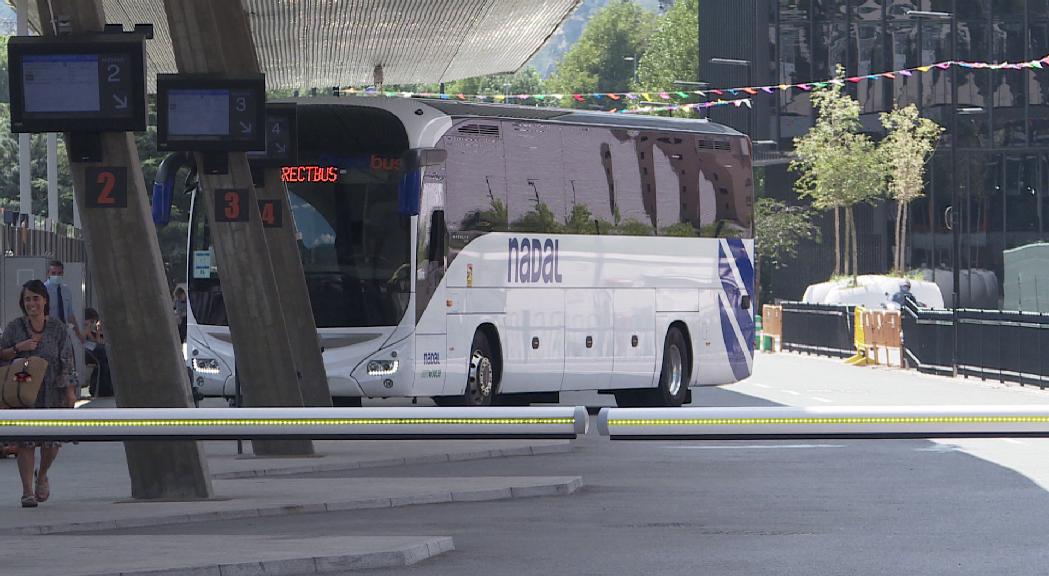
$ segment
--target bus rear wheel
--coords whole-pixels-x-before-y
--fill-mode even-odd
[[[672,325],[667,334],[664,345],[663,359],[659,382],[655,389],[643,391],[648,400],[647,405],[652,406],[675,407],[681,406],[685,401],[688,395],[688,388],[691,377],[691,369],[692,363],[689,349],[684,334],[680,328]]]
[[[439,406],[491,406],[497,391],[496,375],[498,371],[495,357],[492,352],[492,347],[485,333],[479,330],[475,334],[471,347],[471,354],[466,386],[464,393],[460,396],[447,396],[434,398],[435,403]]]
[[[617,405],[624,407],[677,407],[686,402],[689,396],[688,386],[691,378],[691,355],[683,332],[679,327],[673,326],[668,330],[664,346],[662,367],[657,388],[651,389],[615,390]]]

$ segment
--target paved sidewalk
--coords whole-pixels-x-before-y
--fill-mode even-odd
[[[311,539],[240,537],[216,542],[190,535],[160,538],[92,535],[84,532],[132,527],[427,504],[572,494],[583,485],[579,477],[312,478],[308,473],[571,451],[568,440],[443,441],[316,441],[317,456],[300,458],[263,458],[250,455],[250,442],[243,443],[244,455],[238,455],[236,441],[204,442],[216,498],[207,501],[169,502],[132,501],[126,462],[122,443],[85,443],[64,446],[50,474],[52,498],[35,509],[19,508],[20,487],[14,458],[0,459],[0,532],[11,547],[45,546],[49,553],[0,560],[0,573],[9,576],[54,575],[226,576],[314,574],[370,567],[406,566],[455,548],[450,538],[437,535]],[[74,534],[49,537],[47,545],[33,539],[42,534]]]

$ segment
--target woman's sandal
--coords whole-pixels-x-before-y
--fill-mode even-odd
[[[21,497],[21,506],[24,508],[33,508],[38,506],[37,499],[32,495],[27,495]]]
[[[36,479],[35,500],[38,502],[45,502],[49,499],[50,493],[48,477],[38,477]]]

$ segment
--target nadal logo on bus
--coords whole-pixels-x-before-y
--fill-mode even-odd
[[[507,282],[516,283],[562,283],[563,277],[559,270],[559,241],[551,239],[529,238],[510,238],[508,244],[508,255]]]

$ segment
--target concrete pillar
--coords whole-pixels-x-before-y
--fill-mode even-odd
[[[48,200],[48,218],[49,224],[48,228],[53,231],[60,221],[59,214],[58,175],[57,150],[57,135],[53,133],[46,134],[47,142],[47,178]]]
[[[292,351],[299,374],[301,394],[305,406],[331,407],[332,403],[315,323],[298,247],[286,184],[281,179],[279,169],[266,169],[264,176],[264,187],[256,189],[260,201],[279,200],[281,205],[280,220],[281,226],[265,227],[264,230],[273,268],[282,272],[275,275]]]
[[[278,291],[246,154],[229,153],[229,175],[199,175],[209,220],[217,264],[222,282],[226,309],[246,406],[303,407],[303,398],[299,388],[297,370]],[[165,8],[178,70],[184,73],[242,74],[259,72],[258,61],[246,14],[240,2],[203,0],[165,0]],[[248,222],[215,223],[215,189],[244,189],[247,198]],[[285,441],[253,441],[253,448],[256,455],[307,455],[313,452],[311,441],[289,440]],[[203,157],[197,153],[197,166],[203,166]]]
[[[153,224],[137,150],[132,133],[102,134],[102,163],[70,163],[77,203],[84,202],[85,169],[96,166],[127,167],[128,208],[86,209],[83,214],[83,230],[91,276],[97,288],[96,302],[106,325],[106,336],[118,407],[167,407],[188,408],[193,406],[188,376],[168,293],[156,231]],[[199,443],[190,441],[168,442],[124,442],[134,499],[197,499],[212,497],[212,490],[205,456]],[[37,0],[42,21],[50,21],[50,9],[69,20],[76,32],[101,31],[105,22],[101,0]]]

